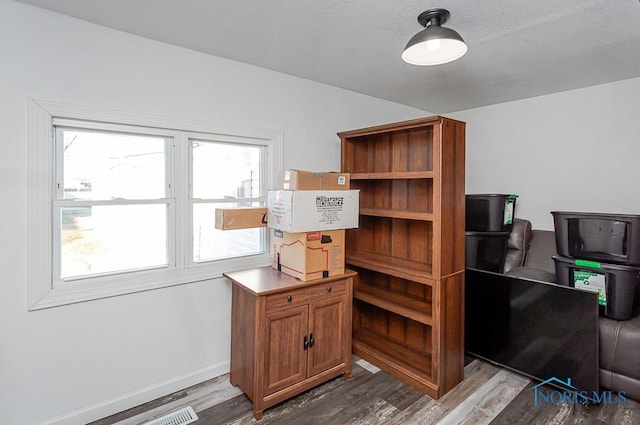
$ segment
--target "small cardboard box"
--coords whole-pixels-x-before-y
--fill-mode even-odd
[[[359,209],[359,190],[316,191],[306,190],[290,191],[286,190],[268,191],[268,227],[292,233],[302,232],[346,229],[358,227]]]
[[[236,208],[215,209],[215,228],[221,230],[228,230],[263,227],[266,227],[267,223],[267,213],[268,211],[266,207],[242,207]]]
[[[271,229],[271,243],[272,267],[303,281],[344,274],[345,266],[345,230],[338,230],[292,233]]]
[[[350,177],[349,173],[326,172],[316,172],[297,170],[288,170],[279,175],[278,189],[287,190],[350,190]]]

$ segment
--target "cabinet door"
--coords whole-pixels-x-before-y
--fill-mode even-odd
[[[264,394],[268,395],[301,381],[306,378],[306,362],[307,350],[304,346],[304,340],[307,336],[308,320],[308,305],[271,313],[267,313],[266,317],[264,341],[265,347],[264,382]]]
[[[347,333],[351,331],[346,325],[346,297],[332,297],[309,304],[309,338],[313,342],[309,350],[308,359],[309,363],[307,375],[311,376],[341,364],[345,362],[345,356],[350,354],[350,347],[346,347]]]

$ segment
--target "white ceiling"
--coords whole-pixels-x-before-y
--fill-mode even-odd
[[[18,0],[98,24],[156,40],[316,81],[437,113],[444,113],[615,81],[640,76],[640,1],[632,0],[354,0]],[[452,18],[444,25],[459,32],[470,47],[468,53],[458,61],[432,67],[422,67],[406,64],[399,57],[408,39],[423,28],[416,21],[420,13],[432,7],[447,8]]]

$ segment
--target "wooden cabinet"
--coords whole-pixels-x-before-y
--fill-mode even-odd
[[[346,231],[346,263],[359,273],[354,284],[353,328],[353,352],[361,357],[434,398],[439,398],[464,378],[464,297],[465,123],[438,116],[338,133],[342,144],[342,172],[351,173],[351,188],[360,190],[360,226]]]
[[[260,419],[265,409],[337,376],[350,377],[351,367],[352,285],[355,272],[349,271],[343,275],[304,282],[268,267],[223,274],[232,281],[231,384],[239,386],[253,402],[255,418]]]

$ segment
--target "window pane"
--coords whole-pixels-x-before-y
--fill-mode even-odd
[[[238,145],[192,140],[191,143],[193,155],[193,197],[203,199],[221,199],[227,197],[249,198],[263,196],[260,192],[260,158],[261,148],[256,146]]]
[[[259,228],[228,230],[221,230],[215,229],[215,208],[231,208],[241,206],[237,203],[227,204],[201,203],[193,206],[194,215],[193,262],[201,262],[219,259],[261,254],[265,252],[265,228]],[[262,206],[257,202],[247,206]]]
[[[120,271],[154,267],[167,265],[167,204],[151,205],[85,206],[61,207],[61,279]]]
[[[94,131],[83,131],[63,129],[64,168],[64,199],[157,199],[165,197],[165,139],[161,137]]]

